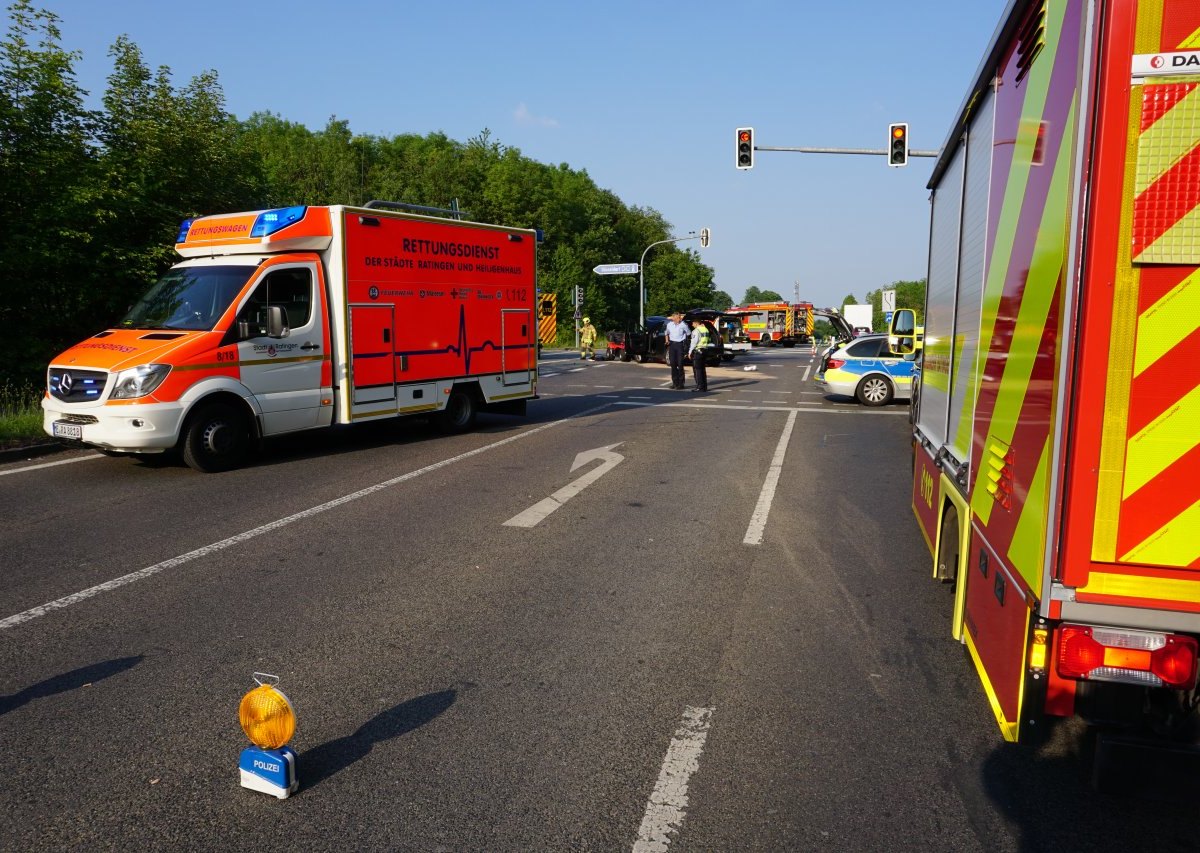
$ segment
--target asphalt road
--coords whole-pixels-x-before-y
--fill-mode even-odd
[[[78,451],[0,466],[0,850],[653,850],[1195,850],[1195,807],[1099,795],[1089,788],[1091,737],[1076,724],[1062,724],[1042,747],[1004,745],[964,649],[949,638],[950,590],[927,579],[929,556],[911,515],[906,406],[870,410],[820,392],[808,351],[760,350],[710,373],[710,395],[670,391],[666,366],[580,361],[572,353],[547,353],[528,418],[483,417],[474,433],[444,438],[422,422],[378,424],[273,443],[252,467],[216,476]],[[299,792],[284,802],[239,787],[237,705],[256,671],[275,673],[298,711]]]

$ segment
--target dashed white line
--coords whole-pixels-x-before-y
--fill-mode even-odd
[[[714,707],[699,708],[689,706],[684,709],[682,721],[669,746],[654,788],[647,803],[637,838],[632,849],[634,853],[665,853],[669,846],[672,834],[677,834],[684,820],[688,803],[687,791],[690,778],[699,768],[699,762],[706,740]]]
[[[802,382],[808,381],[812,368],[811,364],[806,367],[804,373],[802,377]]]
[[[746,545],[756,545],[761,544],[764,531],[776,488],[781,475],[782,466],[797,415],[795,410],[789,416],[769,467],[759,498],[743,541]]]
[[[535,434],[570,420],[596,413],[610,407],[610,402],[540,426],[376,484],[194,550],[0,620],[0,630],[7,629],[83,601],[100,594],[149,577],[174,567],[226,549],[259,536],[418,477]]]
[[[0,476],[14,474],[52,467],[80,462],[106,458],[100,454],[95,454],[81,457],[38,464],[0,471]]]

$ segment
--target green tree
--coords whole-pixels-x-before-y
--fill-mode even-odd
[[[918,326],[923,324],[923,315],[925,300],[926,283],[925,279],[914,281],[896,281],[884,288],[869,292],[867,296],[867,302],[873,306],[873,328],[879,330],[887,329],[882,306],[882,291],[886,289],[892,289],[896,291],[895,304],[896,309],[905,308],[913,309],[916,313]]]
[[[108,52],[115,65],[103,97],[104,111],[99,123],[100,154],[97,161],[101,182],[96,202],[100,220],[94,230],[96,264],[103,269],[106,287],[97,289],[90,310],[93,322],[113,322],[159,274],[177,258],[172,247],[181,221],[189,216],[255,207],[261,195],[258,176],[246,166],[238,126],[224,108],[224,97],[214,72],[202,73],[179,91],[173,86],[169,69],[163,66],[152,74],[144,63],[140,49],[123,35]]]
[[[10,335],[2,379],[21,384],[39,380],[50,357],[57,351],[61,324],[75,331],[88,303],[94,187],[92,137],[95,116],[83,107],[84,92],[76,84],[73,67],[80,54],[62,49],[57,15],[33,8],[27,0],[9,6],[10,28],[0,47],[0,322]]]
[[[749,286],[746,289],[743,299],[743,304],[755,302],[761,302],[782,301],[783,297],[778,292],[771,290],[764,290],[760,289],[756,286]]]

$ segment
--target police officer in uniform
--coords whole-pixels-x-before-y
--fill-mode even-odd
[[[712,342],[710,333],[703,321],[697,319],[692,321],[693,328],[688,356],[691,360],[695,386],[691,391],[695,392],[707,392],[706,354]]]

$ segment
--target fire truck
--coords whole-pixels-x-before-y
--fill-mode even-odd
[[[446,431],[466,430],[480,410],[520,415],[535,393],[537,308],[535,255],[539,232],[417,214],[393,202],[371,202],[366,207],[308,206],[200,217],[183,223],[174,248],[184,260],[169,269],[120,322],[65,351],[51,363],[42,404],[46,433],[115,454],[150,455],[178,449],[189,466],[206,473],[236,467],[260,439],[287,433],[414,414],[433,416]]]
[[[921,379],[914,403],[912,508],[932,555],[930,575],[955,586],[949,633],[966,644],[1004,738],[1013,742],[1044,730],[1053,718],[1078,715],[1091,723],[1120,727],[1133,739],[1176,732],[1176,721],[1194,722],[1200,603],[1200,231],[1200,5],[1191,0],[1011,0],[965,97],[929,180],[932,210]],[[890,329],[895,349],[914,351],[915,312],[899,310]]]
[[[807,302],[788,303],[784,301],[750,303],[730,308],[724,313],[740,318],[743,333],[747,336],[752,345],[773,346],[777,344],[790,348],[810,341],[813,330],[813,305]]]

